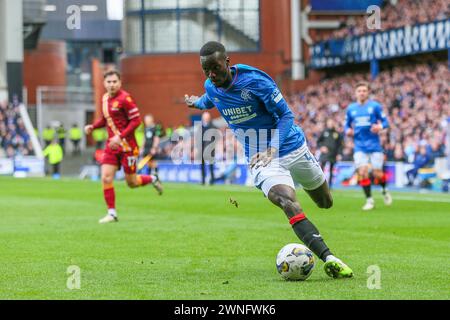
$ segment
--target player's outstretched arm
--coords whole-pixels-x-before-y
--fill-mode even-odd
[[[190,96],[186,94],[185,95],[185,102],[190,108],[194,108],[202,110],[214,108],[215,106],[211,101],[206,93],[204,95],[200,97],[196,96]]]
[[[190,96],[187,94],[185,94],[185,102],[188,107],[193,108],[197,108],[195,104],[200,98],[197,96],[193,96],[195,95]]]

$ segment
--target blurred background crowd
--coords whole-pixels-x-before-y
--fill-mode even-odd
[[[381,31],[385,30],[432,21],[446,19],[450,14],[450,2],[445,0],[428,1],[416,0],[390,0],[381,10]],[[367,21],[366,17],[350,17],[342,20],[341,28],[331,32],[331,38],[343,38],[351,36],[358,36],[372,32],[380,31],[376,29],[369,29],[367,26]],[[329,39],[330,35],[328,35],[324,38]]]

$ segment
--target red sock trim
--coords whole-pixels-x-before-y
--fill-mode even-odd
[[[108,209],[114,209],[115,207],[115,193],[114,188],[110,188],[108,189],[104,189],[104,198],[107,205]]]
[[[371,180],[369,178],[365,179],[360,180],[360,183],[359,181],[360,186],[364,187],[365,186],[370,186],[371,184]]]
[[[140,186],[144,186],[149,184],[153,181],[152,180],[151,176],[147,175],[141,175],[137,176],[138,183]]]
[[[293,225],[298,222],[302,220],[306,219],[306,217],[304,213],[303,212],[299,214],[298,214],[291,218],[290,218],[289,222],[292,226]]]

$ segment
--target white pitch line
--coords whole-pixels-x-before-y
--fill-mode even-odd
[[[450,203],[450,194],[447,199],[443,198],[426,197],[425,194],[415,193],[409,196],[407,195],[399,195],[397,192],[393,194],[393,201],[397,200],[412,201],[410,200],[425,202],[431,202]],[[218,186],[208,189],[208,191],[217,191],[240,192],[251,192],[256,193],[260,190],[252,186],[235,185],[216,185]],[[344,197],[357,198],[364,198],[364,194],[355,194],[359,191],[353,190],[336,189],[337,192],[344,194]],[[202,186],[193,184],[188,187],[198,189],[205,190],[205,186]],[[186,185],[179,185],[173,184],[171,187],[175,186],[181,188],[186,188]],[[302,189],[298,188],[297,191]]]
[[[450,198],[448,199],[439,198],[427,197],[423,197],[423,196],[419,194],[418,197],[410,196],[405,196],[393,195],[393,199],[394,201],[399,200],[410,201],[412,200],[422,202],[433,202],[450,203]],[[361,195],[347,194],[346,197],[357,198],[363,198],[363,196]]]

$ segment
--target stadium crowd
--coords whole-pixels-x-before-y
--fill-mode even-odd
[[[388,161],[402,161],[412,163],[421,145],[425,145],[430,155],[430,165],[438,157],[444,156],[447,117],[450,113],[450,74],[446,63],[436,63],[430,65],[424,64],[396,67],[388,71],[382,71],[375,80],[370,80],[368,74],[348,74],[324,80],[318,85],[309,86],[306,90],[294,95],[289,98],[290,105],[296,116],[296,121],[304,130],[312,151],[317,152],[317,140],[323,130],[326,119],[331,118],[335,119],[338,125],[338,131],[342,133],[345,119],[345,108],[353,101],[354,85],[360,81],[368,81],[371,86],[371,97],[382,104],[390,123],[390,128],[381,135],[381,139]],[[352,139],[346,139],[338,160],[352,160],[352,152],[353,144]]]
[[[23,120],[20,115],[19,106],[16,104],[9,104],[5,101],[0,103],[0,157],[4,157],[11,158],[17,156],[25,156],[33,154],[33,148],[30,139],[30,137],[26,130]]]
[[[395,1],[387,1],[381,10],[381,29],[382,31],[394,28],[403,27],[407,25],[413,25],[432,21],[445,19],[450,16],[450,2],[443,0],[426,1],[418,0],[399,0]],[[376,32],[381,30],[373,29],[368,29],[366,15],[361,17],[349,17],[342,21],[342,27],[332,32],[331,38],[344,38],[350,36],[358,36],[370,32]],[[328,40],[330,35],[327,35]]]

